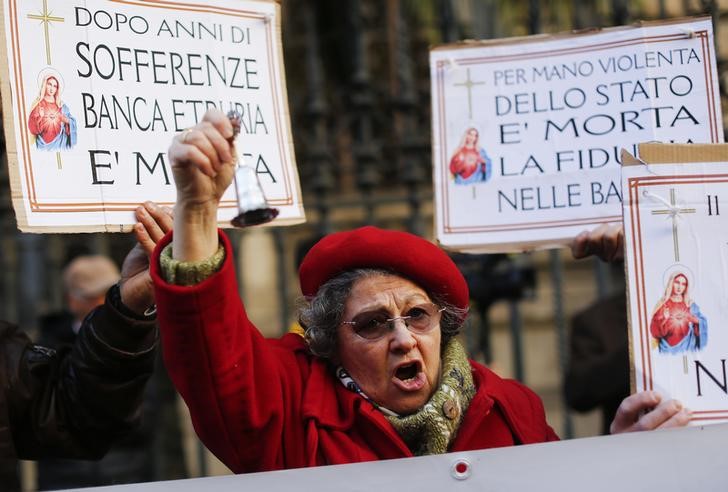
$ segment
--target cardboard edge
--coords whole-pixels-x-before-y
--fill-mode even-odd
[[[568,237],[559,239],[513,243],[496,243],[484,245],[458,244],[443,244],[439,238],[435,238],[436,244],[445,251],[455,253],[477,254],[500,253],[528,253],[541,250],[560,249],[568,248],[575,237]]]
[[[55,233],[69,233],[73,234],[78,233],[132,233],[134,224],[116,224],[96,225],[64,226],[30,225],[26,223],[21,224],[18,220],[18,229],[24,233],[48,234]]]
[[[628,346],[630,395],[636,393],[636,386],[635,353],[633,344],[634,340],[632,319],[630,315],[631,311],[630,298],[630,280],[628,263],[625,257],[623,262],[623,266],[625,282],[626,310]],[[623,148],[621,148],[621,166],[632,166],[645,164]],[[626,201],[622,201],[622,227],[624,230],[625,216],[627,208],[625,206]],[[621,239],[624,243],[624,234]],[[622,247],[626,250],[626,245]]]
[[[712,21],[711,17],[706,15],[697,15],[695,16],[687,16],[669,19],[655,20],[638,20],[629,25],[606,27],[602,28],[598,27],[593,27],[550,34],[536,34],[504,38],[477,40],[465,40],[444,44],[432,46],[429,48],[430,53],[440,51],[478,47],[511,45],[532,43],[537,42],[566,39],[572,37],[590,36],[597,34],[648,27],[677,24],[682,24],[705,21]]]
[[[643,164],[643,162],[638,159],[634,156],[626,149],[622,148],[620,154],[621,166],[631,166]]]
[[[298,216],[276,222],[275,220],[272,224],[283,226],[305,223],[307,219],[305,214],[299,172],[297,164],[288,94],[283,45],[282,22],[282,8],[280,0],[272,0],[275,4],[275,17],[276,21],[275,28],[275,32],[278,48],[277,52],[278,62],[278,71],[281,95],[281,102],[286,133],[288,138],[286,140],[287,151],[291,162],[291,192],[294,203],[298,202]]]
[[[5,137],[8,179],[9,179],[11,200],[18,229],[25,230],[30,227],[28,223],[28,217],[26,213],[19,166],[18,152],[13,114],[13,94],[11,83],[9,57],[6,24],[6,2],[3,0],[0,4],[0,96],[3,126],[3,130]]]
[[[728,162],[728,143],[702,144],[695,144],[655,143],[651,142],[638,144],[639,163],[650,164],[669,164],[703,162]]]
[[[626,259],[623,264],[625,279],[625,286],[626,306],[627,330],[628,342],[629,372],[630,394],[634,394],[636,391],[636,378],[634,341],[632,319],[630,315],[631,311],[629,280],[629,273]]]
[[[19,224],[18,228],[21,232],[28,233],[37,233],[41,234],[52,233],[129,233],[133,232],[134,224],[115,224],[80,226],[34,226],[26,224]],[[303,208],[301,208],[301,216],[279,219],[266,224],[260,225],[260,227],[279,227],[290,226],[305,223],[306,219]],[[231,225],[230,221],[227,220],[223,221],[218,221],[217,226],[222,229],[234,229],[235,227]]]

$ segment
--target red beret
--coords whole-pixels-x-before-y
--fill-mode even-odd
[[[447,254],[437,246],[422,238],[406,232],[380,229],[371,225],[350,231],[335,233],[326,236],[315,244],[304,257],[299,269],[299,276],[302,293],[307,297],[313,297],[324,283],[342,272],[358,268],[380,268],[393,271],[411,280],[430,293],[435,294],[457,307],[467,308],[469,303],[468,287],[462,274]]]

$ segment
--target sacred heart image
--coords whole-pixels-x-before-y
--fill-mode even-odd
[[[464,133],[460,143],[451,157],[449,164],[449,169],[455,184],[474,184],[487,182],[491,176],[492,168],[492,162],[486,153],[484,148],[479,145],[479,131],[474,127],[468,127]]]
[[[698,305],[691,297],[691,276],[686,269],[677,269],[669,275],[665,287],[665,292],[655,307],[650,324],[650,332],[660,353],[675,354],[691,351],[697,351],[705,348],[708,340],[708,323],[706,317],[702,314]]]
[[[30,106],[30,112],[27,123],[29,131],[37,149],[47,151],[60,151],[72,148],[77,143],[77,124],[69,109],[62,99],[63,79],[57,70],[50,68],[46,68],[40,72],[38,77],[39,85],[38,95]]]

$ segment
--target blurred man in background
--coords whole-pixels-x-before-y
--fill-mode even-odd
[[[41,319],[39,344],[51,347],[56,347],[61,344],[73,344],[79,329],[84,319],[92,309],[104,303],[105,295],[108,289],[119,281],[120,273],[115,263],[110,259],[102,255],[83,255],[75,258],[65,268],[63,274],[64,297],[67,310],[62,311],[45,316]]]

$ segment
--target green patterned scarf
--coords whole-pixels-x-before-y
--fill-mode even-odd
[[[387,416],[387,418],[416,456],[445,453],[455,437],[461,421],[476,391],[471,372],[471,368],[464,350],[457,340],[452,339],[445,348],[442,359],[442,375],[440,385],[429,401],[416,413],[404,416]]]
[[[394,412],[377,404],[364,394],[357,384],[341,366],[337,368],[336,375],[340,382],[350,390],[359,394],[384,414],[415,455],[444,454],[455,436],[464,415],[476,391],[472,377],[470,365],[464,350],[457,340],[452,339],[445,348],[442,357],[442,375],[439,387],[428,402],[416,413],[404,416],[400,416]]]

